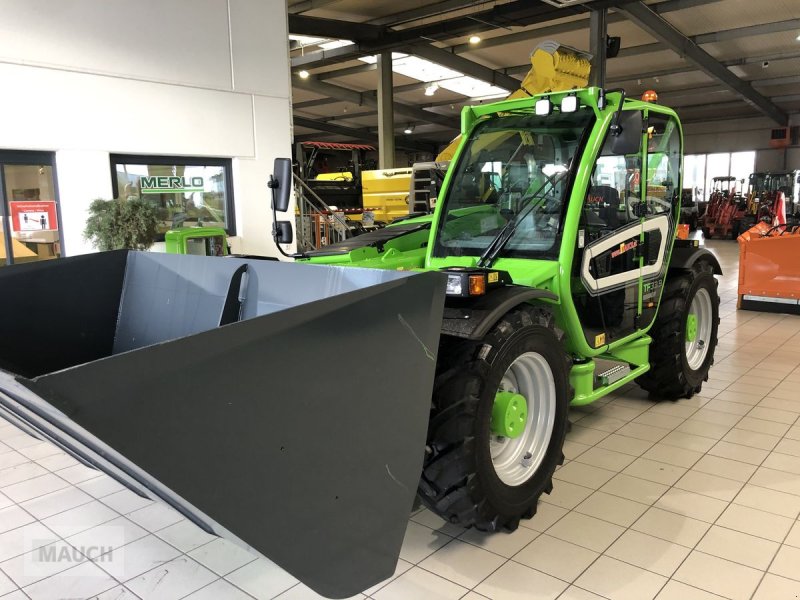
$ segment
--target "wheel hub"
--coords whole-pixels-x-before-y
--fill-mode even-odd
[[[517,438],[523,433],[527,418],[528,411],[525,397],[517,393],[505,391],[498,391],[496,395],[492,411],[491,429],[494,435],[510,438]]]
[[[686,329],[686,342],[693,342],[697,337],[697,317],[694,313],[690,313],[687,318]]]

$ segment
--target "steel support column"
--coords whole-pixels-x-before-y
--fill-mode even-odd
[[[603,8],[590,11],[590,51],[593,55],[589,82],[591,86],[604,87],[606,76],[606,50],[607,28],[607,8]]]
[[[378,86],[377,90],[378,102],[378,108],[379,168],[384,169],[394,168],[395,159],[394,124],[393,91],[392,52],[388,51],[377,55],[378,75]]]

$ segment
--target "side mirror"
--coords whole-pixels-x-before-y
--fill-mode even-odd
[[[278,221],[274,223],[273,230],[273,236],[276,243],[283,244],[290,244],[293,240],[293,231],[291,221]]]
[[[612,138],[612,153],[615,155],[624,155],[639,154],[641,147],[641,143],[643,132],[643,115],[641,110],[628,110],[622,112],[619,121],[619,133]]]
[[[292,187],[292,181],[291,160],[287,158],[276,158],[274,162],[273,173],[270,179],[269,187],[273,189],[272,206],[273,210],[285,212],[289,209],[290,192]]]
[[[293,239],[292,221],[277,221],[277,211],[285,212],[289,209],[290,192],[292,185],[291,159],[285,158],[276,158],[274,162],[274,173],[270,176],[269,187],[272,191],[272,202],[273,222],[272,235],[279,251],[282,255],[292,258],[297,257],[288,254],[281,248],[279,244],[291,244]]]

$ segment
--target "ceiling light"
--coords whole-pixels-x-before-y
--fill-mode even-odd
[[[481,37],[477,35],[471,35],[469,39],[469,43],[473,45],[480,43],[481,39]]]
[[[405,135],[406,134],[411,134],[413,131],[415,126],[408,124],[404,130]]]
[[[302,79],[308,79],[310,74],[309,73],[307,70],[302,70],[298,72],[298,76]]]
[[[439,88],[438,84],[434,82],[430,84],[425,87],[425,95],[428,96],[433,96],[435,93]]]
[[[800,41],[800,34],[799,34],[796,39],[798,41]]]

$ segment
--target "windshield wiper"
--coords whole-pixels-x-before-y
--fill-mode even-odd
[[[481,254],[477,263],[477,267],[482,268],[488,268],[492,265],[508,242],[513,236],[520,221],[533,211],[539,204],[532,201],[543,198],[540,195],[548,185],[554,187],[567,171],[558,174],[544,183],[534,192],[528,196],[529,203],[519,212],[509,220],[492,240],[482,254]],[[527,200],[524,196],[520,201]]]

